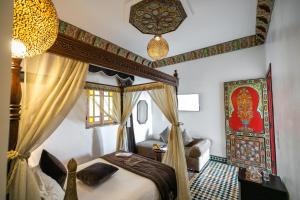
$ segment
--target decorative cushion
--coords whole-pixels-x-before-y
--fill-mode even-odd
[[[39,164],[41,169],[45,174],[49,176],[53,179],[56,180],[59,185],[63,188],[67,175],[67,171],[64,166],[56,157],[45,150],[43,150],[40,160]]]
[[[115,167],[108,164],[102,163],[96,163],[82,170],[77,173],[77,178],[87,185],[92,186],[99,184],[105,181],[117,171],[118,171],[118,168]]]
[[[185,128],[182,132],[182,136],[183,142],[185,146],[192,142],[193,140],[193,139],[190,134],[186,131],[186,130]]]
[[[168,143],[169,129],[168,127],[161,132],[163,133],[160,133],[160,137],[164,143],[165,141],[166,145]]]

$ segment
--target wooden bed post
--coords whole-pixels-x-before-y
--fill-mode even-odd
[[[65,194],[64,200],[78,200],[77,189],[76,182],[76,178],[77,164],[75,160],[73,159],[71,159],[68,163],[67,167],[68,169],[67,186]]]
[[[20,116],[21,105],[20,104],[22,95],[20,78],[21,66],[22,59],[20,58],[12,58],[11,73],[11,87],[10,106],[9,105],[10,113],[10,118],[9,139],[9,146],[8,150],[15,150],[16,144],[17,146],[18,132]]]
[[[177,83],[175,87],[176,91],[176,97],[178,94],[178,89],[179,83],[179,79],[177,70],[174,70],[174,72],[173,76],[176,78],[177,82]]]

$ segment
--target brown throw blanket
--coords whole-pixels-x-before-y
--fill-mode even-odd
[[[140,156],[141,155],[134,154],[129,157],[119,157],[115,156],[115,152],[104,156],[102,158],[111,163],[127,170],[134,173],[147,178],[153,181],[156,185],[159,191],[162,200],[174,200],[177,195],[177,188],[176,177],[175,172],[173,168],[154,160]]]

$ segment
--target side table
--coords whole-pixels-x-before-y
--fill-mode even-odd
[[[238,177],[240,185],[240,194],[241,200],[287,200],[289,199],[288,194],[288,192],[285,186],[281,180],[279,176],[271,175],[270,176],[270,181],[262,181],[262,183],[257,183],[246,179],[246,169],[244,168],[240,168]]]
[[[161,162],[162,160],[163,155],[166,151],[162,149],[153,149],[154,155],[155,160]]]

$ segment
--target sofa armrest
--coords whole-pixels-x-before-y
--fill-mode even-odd
[[[200,157],[201,155],[202,154],[208,150],[206,149],[209,149],[211,145],[211,144],[210,140],[206,139],[195,139],[195,141],[191,147],[190,146],[189,157],[196,158]]]
[[[191,147],[190,148],[190,149],[188,157],[195,158],[199,158],[201,156],[201,152],[198,146],[196,145]]]

